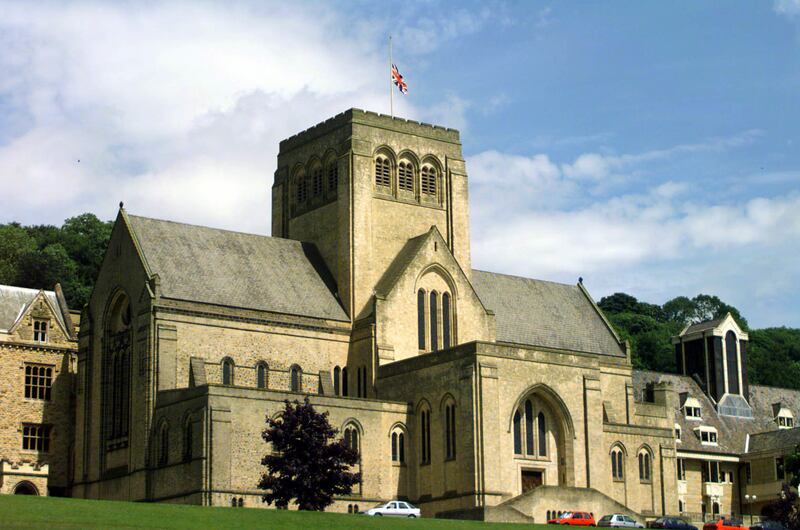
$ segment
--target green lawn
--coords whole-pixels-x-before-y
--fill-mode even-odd
[[[521,525],[423,519],[412,520],[370,517],[359,515],[238,508],[219,508],[160,504],[136,503],[55,498],[0,495],[0,529],[42,529],[46,530],[67,529],[179,529],[195,530],[276,529],[286,530],[297,529],[308,530],[365,529],[376,528],[392,530],[417,528],[450,530],[458,528],[496,530],[509,529],[520,530]]]

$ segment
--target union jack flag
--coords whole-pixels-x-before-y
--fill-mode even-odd
[[[392,78],[394,83],[398,88],[401,93],[405,94],[408,90],[407,84],[404,80],[402,75],[400,73],[395,64],[392,64],[391,71]]]

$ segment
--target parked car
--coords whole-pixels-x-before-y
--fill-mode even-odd
[[[763,520],[751,526],[750,525],[750,530],[787,530],[785,526],[781,523],[776,521],[768,520]]]
[[[744,526],[741,520],[737,519],[721,517],[715,521],[708,522],[704,524],[703,530],[749,530],[748,527]]]
[[[590,526],[594,527],[597,526],[595,521],[593,515],[587,512],[579,512],[565,512],[560,516],[556,518],[548,520],[548,524],[555,524],[577,526]]]
[[[399,517],[416,518],[421,516],[421,511],[409,503],[402,501],[393,500],[384,504],[381,504],[365,511],[364,514],[370,516],[392,516]]]
[[[661,517],[649,523],[648,528],[671,530],[698,530],[696,526],[691,525],[681,518],[677,517]]]
[[[627,528],[645,528],[642,524],[630,517],[622,514],[612,514],[603,516],[597,523],[597,527]]]

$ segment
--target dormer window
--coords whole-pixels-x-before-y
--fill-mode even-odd
[[[717,430],[712,427],[703,426],[695,429],[695,431],[698,435],[703,445],[711,445],[716,446],[718,443],[718,439]]]
[[[44,320],[33,320],[33,341],[40,343],[46,343],[48,340],[48,322]]]
[[[794,422],[793,413],[788,408],[782,407],[779,412],[776,418],[776,422],[780,429],[789,429],[794,427]]]
[[[702,419],[702,411],[700,403],[696,398],[690,398],[692,397],[686,399],[684,406],[685,417],[688,419],[698,420]]]

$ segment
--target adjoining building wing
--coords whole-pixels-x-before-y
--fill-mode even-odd
[[[333,320],[346,321],[348,316],[337,299],[333,280],[313,245],[296,241],[127,215],[150,271],[160,277],[161,297],[181,300]]]
[[[579,286],[482,271],[473,270],[472,280],[475,289],[486,308],[494,311],[496,318],[497,341],[613,356],[626,356],[625,349],[593,303]]]

